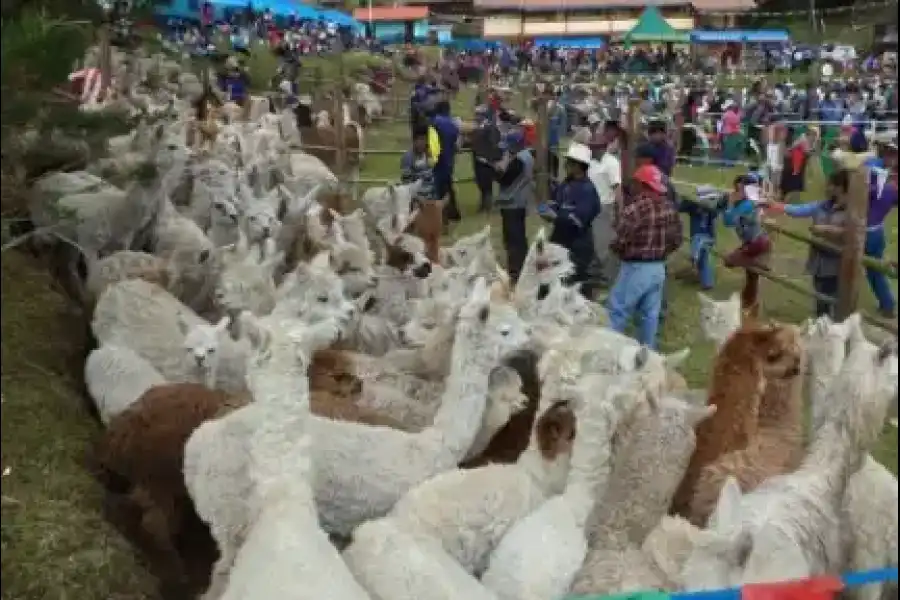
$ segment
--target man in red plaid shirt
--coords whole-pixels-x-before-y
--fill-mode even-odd
[[[666,258],[681,245],[683,236],[681,219],[674,205],[667,199],[667,188],[663,174],[657,167],[648,164],[638,167],[634,174],[630,192],[620,200],[614,226],[617,237],[610,247],[621,260],[621,267],[608,299],[608,309],[612,328],[622,333],[634,315],[638,318],[638,342],[655,349],[666,276],[665,264]]]

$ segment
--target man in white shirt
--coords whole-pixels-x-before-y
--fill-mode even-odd
[[[594,185],[600,199],[601,209],[592,226],[595,254],[599,268],[597,274],[602,282],[614,282],[618,269],[617,257],[610,250],[610,245],[615,236],[614,222],[617,196],[621,193],[622,174],[620,161],[617,155],[619,139],[617,122],[612,129],[607,123],[603,137],[590,145],[594,154],[594,158],[589,167],[587,175]]]

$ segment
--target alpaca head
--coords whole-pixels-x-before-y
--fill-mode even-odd
[[[530,248],[523,265],[523,274],[534,275],[536,283],[540,286],[550,285],[554,281],[564,278],[573,272],[574,266],[571,261],[568,249],[547,240],[545,230],[541,228]]]
[[[776,323],[765,325],[750,323],[730,337],[720,353],[724,353],[724,349],[734,344],[752,352],[752,356],[759,361],[763,373],[768,380],[792,379],[801,373],[805,363],[805,351],[800,329],[793,325]]]
[[[333,271],[328,251],[319,254],[308,264],[301,264],[291,273],[287,275],[278,290],[278,300],[274,313],[299,319],[308,324],[313,324],[334,319],[349,326],[356,314],[356,306],[345,296],[342,279]]]
[[[279,320],[274,323],[265,319],[260,319],[246,310],[238,316],[238,326],[241,336],[249,341],[251,350],[247,356],[247,374],[248,387],[255,392],[272,387],[271,373],[273,369],[281,375],[288,375],[292,373],[305,373],[311,360],[313,353],[332,344],[341,334],[343,323],[340,319],[324,320],[312,325],[296,321]]]
[[[362,209],[356,209],[348,214],[344,215],[332,211],[333,222],[337,224],[341,229],[344,235],[346,241],[363,249],[367,252],[371,251],[371,246],[367,235],[367,231],[364,213]]]
[[[702,292],[698,292],[700,329],[705,337],[720,346],[729,336],[741,326],[741,306],[740,295],[736,293],[732,294],[729,298],[723,301],[714,300]]]
[[[543,460],[547,462],[556,462],[570,457],[577,432],[576,414],[568,401],[562,401],[555,403],[539,414],[535,421],[534,427],[533,440]]]
[[[516,370],[504,365],[496,366],[491,372],[488,381],[488,405],[484,420],[485,422],[492,421],[498,422],[497,430],[506,423],[511,415],[524,409],[528,401],[527,397],[521,392],[522,382],[521,377]]]
[[[465,360],[471,364],[489,368],[498,363],[505,357],[514,353],[524,347],[530,339],[530,329],[520,317],[514,307],[507,303],[491,302],[489,287],[484,278],[478,277],[465,304],[460,308],[457,326],[457,347],[466,347],[468,351]],[[464,346],[459,346],[460,340],[466,340]]]
[[[647,536],[642,545],[642,551],[665,575],[670,582],[680,586],[681,572],[699,536],[700,529],[681,517],[664,515],[658,524]]]
[[[386,251],[385,264],[397,270],[406,275],[410,275],[418,279],[425,279],[432,273],[432,264],[425,254],[426,248],[423,240],[416,236],[406,233],[389,232],[381,231]]]
[[[256,314],[268,314],[274,306],[275,294],[274,271],[283,262],[284,254],[280,252],[272,256],[265,256],[260,263],[251,252],[245,235],[240,231],[239,242],[224,250],[222,254],[223,266],[214,293],[214,301],[219,310],[234,317],[246,309]]]
[[[587,299],[576,286],[565,286],[560,279],[550,284],[546,295],[538,302],[534,317],[551,320],[564,327],[568,327],[592,324],[596,324],[601,321],[601,316],[604,311],[601,307]]]
[[[371,252],[347,240],[342,226],[336,218],[331,225],[331,229],[333,242],[328,253],[330,266],[343,281],[345,293],[354,298],[373,288],[377,284]]]
[[[425,297],[415,301],[411,318],[408,322],[401,327],[399,331],[401,342],[408,347],[424,347],[432,337],[442,328],[452,323],[454,318],[454,306],[448,301],[431,297]]]
[[[491,229],[489,224],[479,232],[458,239],[450,247],[445,249],[445,257],[447,261],[447,266],[467,268],[477,261],[484,263],[489,269],[496,265],[490,233]]]
[[[695,537],[693,547],[681,571],[681,582],[685,590],[709,590],[727,588],[741,584],[745,566],[752,550],[753,540],[751,533],[743,527],[741,512],[741,503],[743,496],[738,483],[733,477],[728,477],[722,487],[716,507],[709,519],[706,529],[700,531]]]
[[[237,229],[242,212],[242,210],[236,195],[230,194],[223,194],[215,198],[211,206],[211,219],[213,223],[221,227]]]
[[[866,450],[880,437],[888,411],[898,393],[897,339],[890,339],[879,347],[865,340],[858,344],[847,356],[829,391],[825,419],[840,424],[856,449]]]
[[[222,336],[227,335],[230,320],[229,316],[224,317],[215,325],[204,322],[191,326],[180,312],[177,321],[184,339],[183,346],[187,354],[190,366],[205,374],[209,373],[214,376],[219,357]]]
[[[278,209],[268,202],[260,201],[253,201],[244,212],[244,220],[247,239],[250,244],[262,244],[266,240],[275,238],[278,234],[281,227],[281,223],[278,217]]]
[[[858,328],[859,315],[855,314],[840,323],[835,323],[826,315],[807,321],[804,328],[804,341],[809,360],[809,382],[813,404],[811,430],[815,432],[822,424],[824,413],[827,407],[823,406],[827,392],[836,376],[844,364],[851,338],[856,336],[853,332]]]

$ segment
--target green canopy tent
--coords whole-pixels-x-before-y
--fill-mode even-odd
[[[623,41],[627,47],[634,43],[690,43],[690,37],[688,33],[682,33],[674,29],[665,19],[655,6],[649,6],[643,12],[634,27],[623,36]]]

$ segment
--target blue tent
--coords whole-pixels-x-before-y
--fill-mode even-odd
[[[294,16],[300,19],[316,19],[320,16],[320,11],[313,7],[305,4],[288,0],[262,0],[258,2],[254,2],[254,6],[259,9],[270,10],[274,15],[287,17]]]
[[[362,30],[363,25],[348,14],[335,10],[328,9],[330,10],[325,10],[320,13],[322,19],[333,22],[340,26],[344,26]]]
[[[585,49],[599,49],[605,46],[604,40],[600,37],[547,37],[545,38],[536,38],[534,41],[535,46],[542,47],[561,47]]]
[[[692,43],[711,43],[715,44],[732,43],[775,43],[788,42],[790,38],[788,31],[784,30],[693,30],[690,35]]]

